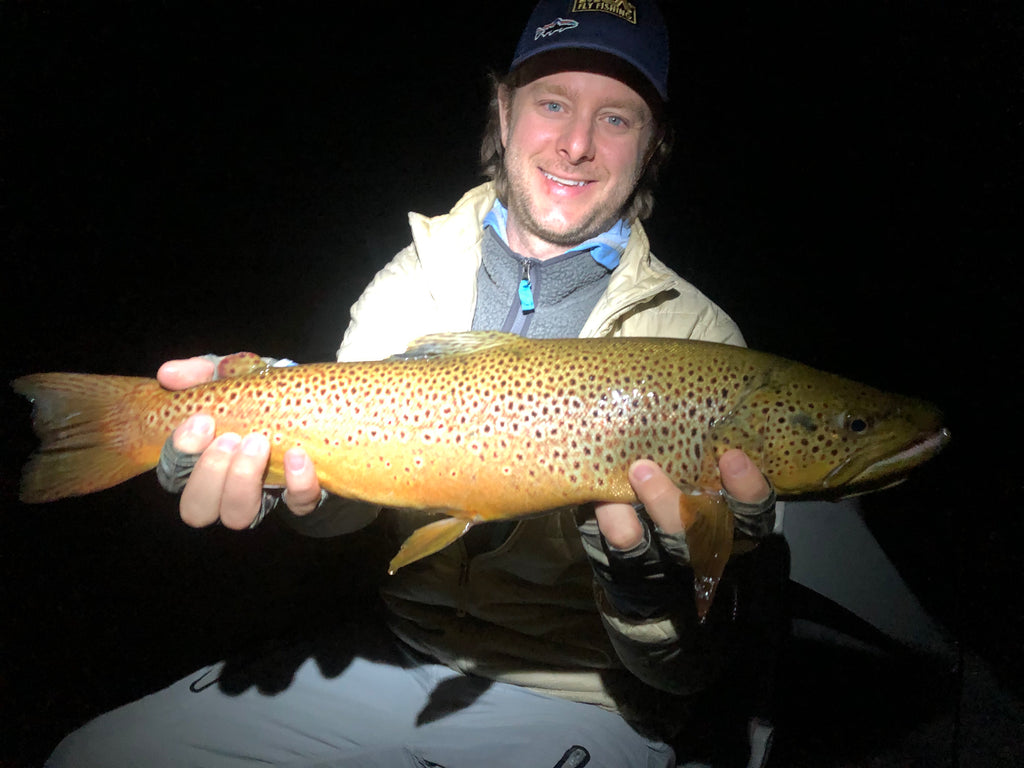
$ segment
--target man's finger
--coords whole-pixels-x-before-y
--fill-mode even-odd
[[[203,527],[216,522],[220,516],[220,503],[228,469],[241,441],[240,435],[232,433],[225,433],[217,438],[203,453],[196,464],[188,483],[184,487],[179,505],[180,516],[184,522],[193,527]]]
[[[164,388],[172,390],[179,390],[207,382],[212,380],[215,369],[214,362],[201,357],[167,361],[157,371],[157,379]]]
[[[304,515],[314,511],[321,501],[321,488],[315,470],[314,464],[302,448],[292,448],[285,452],[284,459],[286,492],[283,499],[291,512],[296,515]]]
[[[250,528],[261,508],[263,489],[263,479],[270,453],[269,441],[263,434],[253,433],[245,437],[240,443],[226,472],[220,504],[220,520],[225,527],[237,530]]]
[[[738,449],[731,449],[723,454],[719,462],[719,468],[724,488],[732,497],[741,502],[755,504],[765,501],[771,495],[771,489],[762,473],[745,453]]]
[[[595,515],[600,531],[610,546],[621,551],[627,551],[637,546],[644,539],[643,528],[633,507],[629,504],[617,503],[601,503],[595,505]]]
[[[197,454],[203,452],[214,439],[215,423],[213,418],[206,414],[194,414],[175,430],[172,440],[175,449],[186,454]]]
[[[629,475],[630,482],[639,499],[644,505],[648,514],[661,530],[669,534],[677,533],[683,529],[678,502],[683,493],[655,462],[644,460],[635,462],[630,468]]]

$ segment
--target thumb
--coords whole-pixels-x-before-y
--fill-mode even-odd
[[[156,378],[165,389],[178,390],[212,381],[216,365],[210,360],[202,357],[193,357],[193,358],[173,360],[166,362],[159,367]]]
[[[720,475],[726,491],[735,499],[741,502],[755,504],[765,501],[771,495],[771,489],[765,477],[753,462],[741,449],[731,449],[723,454],[719,462]]]

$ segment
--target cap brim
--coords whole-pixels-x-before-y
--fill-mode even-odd
[[[522,77],[521,84],[558,72],[567,71],[581,71],[592,72],[612,77],[626,84],[642,96],[648,104],[653,106],[667,101],[667,94],[662,92],[655,84],[654,79],[633,61],[623,57],[620,53],[599,44],[588,43],[572,45],[568,44],[548,46],[540,50],[534,50],[513,60],[510,72],[520,71]],[[602,55],[595,56],[595,52]]]

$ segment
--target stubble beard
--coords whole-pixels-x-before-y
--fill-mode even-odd
[[[536,202],[531,200],[525,175],[521,169],[525,167],[514,153],[507,153],[504,159],[508,182],[508,198],[507,205],[510,216],[522,230],[550,244],[567,249],[578,245],[606,231],[619,219],[629,198],[628,194],[620,201],[608,199],[601,202],[577,224],[566,229],[556,229],[544,223],[541,219],[542,211],[535,211]]]

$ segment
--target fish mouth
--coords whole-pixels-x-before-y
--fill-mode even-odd
[[[951,432],[944,427],[936,431],[924,433],[894,452],[884,454],[882,458],[871,462],[862,468],[856,466],[862,458],[852,457],[828,473],[824,479],[823,488],[837,488],[841,486],[853,494],[879,489],[901,482],[910,470],[936,456],[951,439]]]

